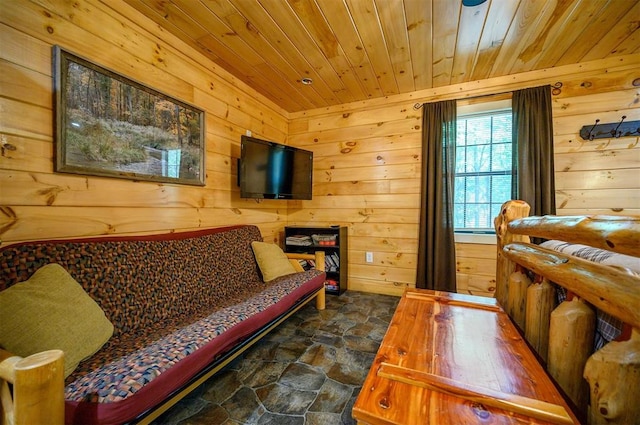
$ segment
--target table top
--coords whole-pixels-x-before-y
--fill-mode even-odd
[[[402,297],[353,409],[353,417],[361,424],[399,424],[406,425],[479,423],[504,424],[540,424],[553,423],[580,424],[553,383],[507,315],[497,304],[495,299],[427,290],[407,289]]]

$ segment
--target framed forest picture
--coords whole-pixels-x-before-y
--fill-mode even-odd
[[[205,170],[204,166],[205,148],[204,112],[199,109],[63,50],[58,46],[53,46],[56,140],[55,171],[60,172],[204,186]]]

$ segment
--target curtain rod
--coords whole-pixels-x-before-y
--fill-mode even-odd
[[[514,91],[505,91],[496,93],[480,95],[467,97],[463,99],[455,99],[458,100],[468,100],[488,97],[497,96],[508,94],[512,94]],[[561,93],[561,89],[564,83],[560,82],[556,82],[555,84],[551,85],[552,89],[552,95],[557,95]],[[413,107],[415,111],[423,107],[424,103],[415,103]]]

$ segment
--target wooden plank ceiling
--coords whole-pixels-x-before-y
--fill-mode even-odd
[[[467,7],[462,5],[462,0],[125,0],[133,7],[210,58],[217,64],[267,97],[287,111],[294,112],[540,69],[640,52],[640,0],[488,0],[479,6]],[[312,78],[312,85],[301,84],[303,78]]]

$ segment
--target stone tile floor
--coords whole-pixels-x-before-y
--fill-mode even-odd
[[[311,425],[354,424],[351,410],[399,300],[397,297],[348,291],[339,296],[327,295],[326,311],[317,311],[313,301],[299,311],[230,364],[155,421],[153,425],[235,425],[246,424]]]

